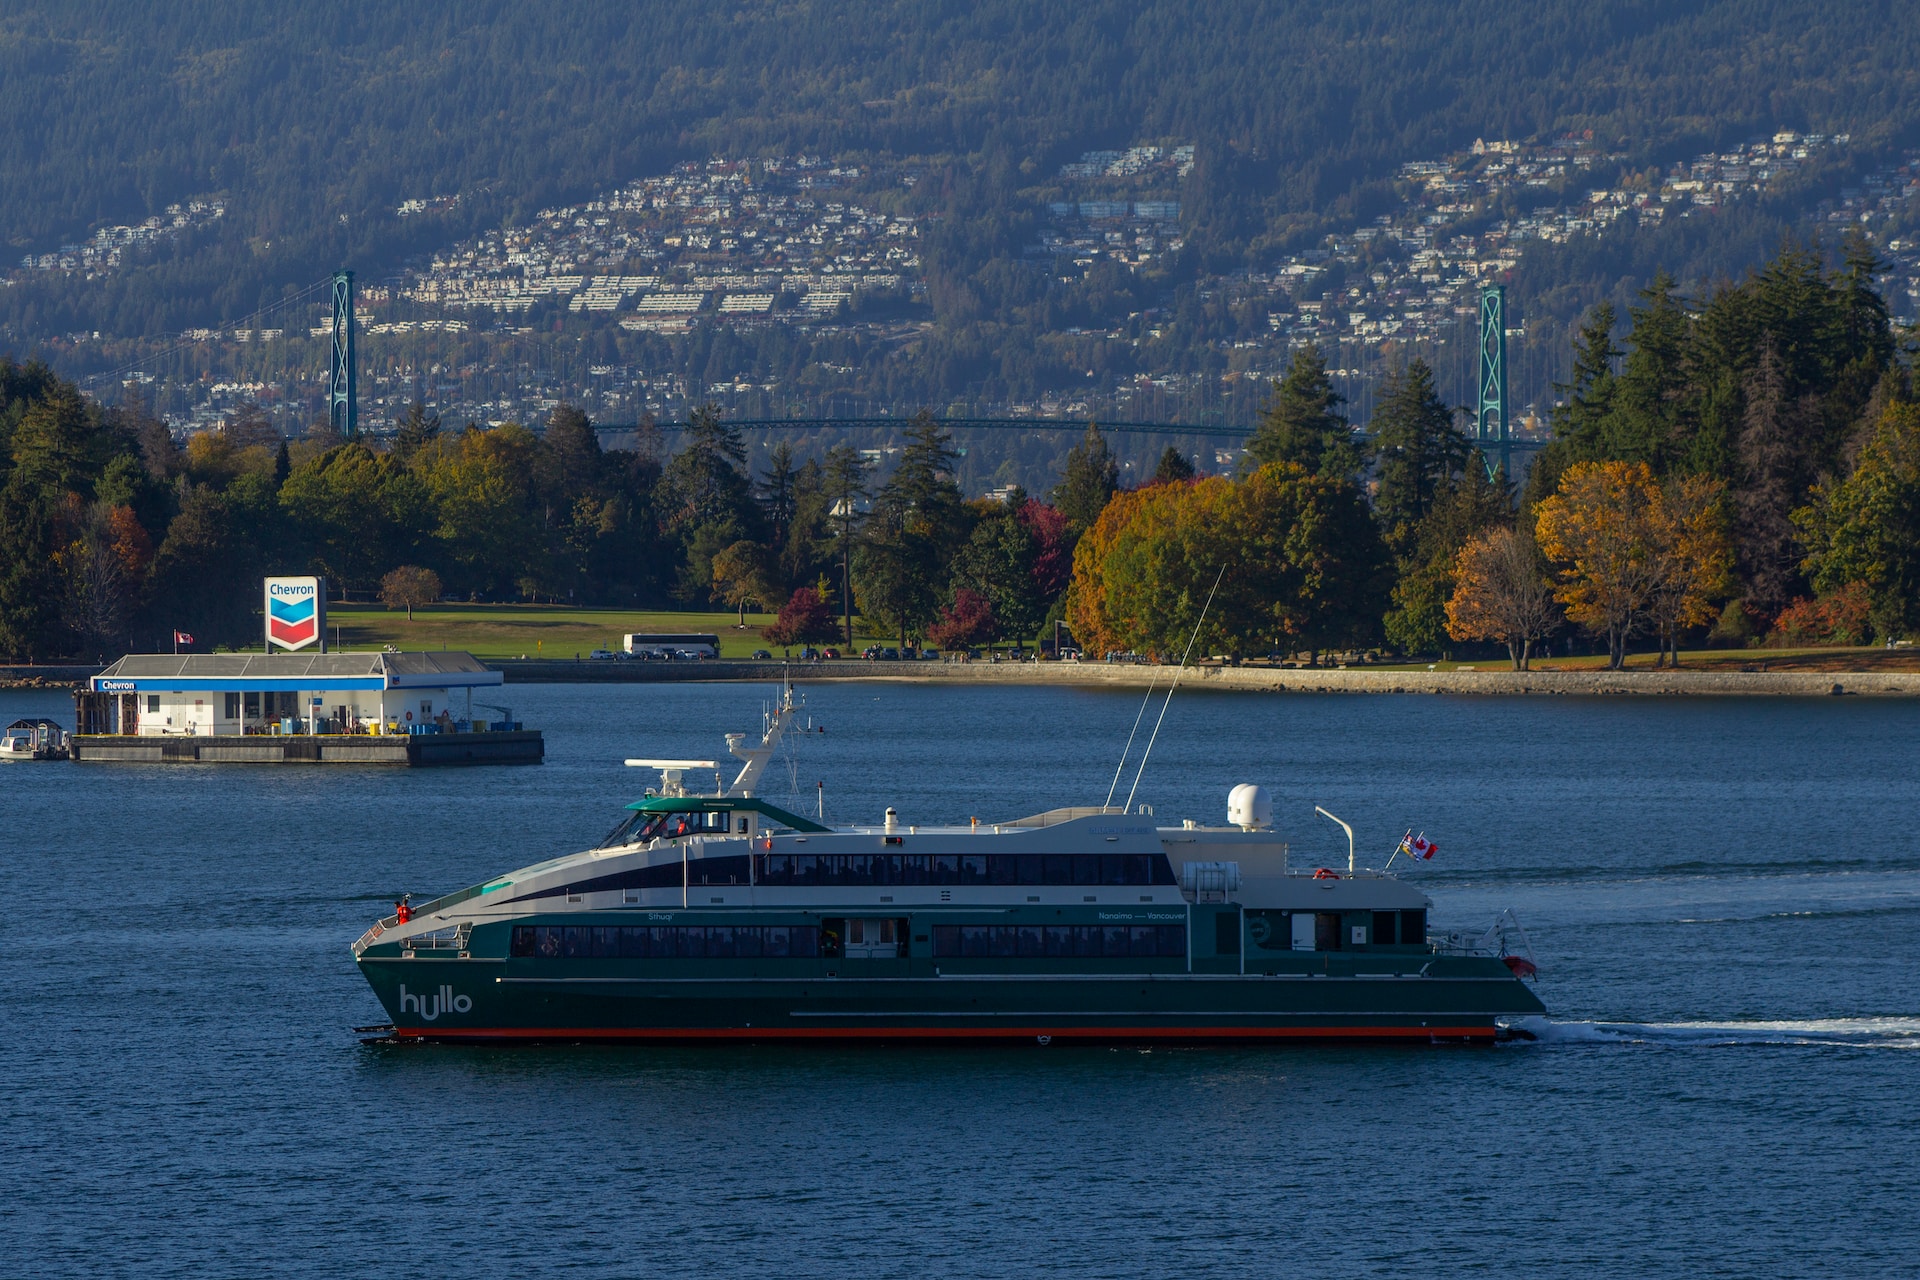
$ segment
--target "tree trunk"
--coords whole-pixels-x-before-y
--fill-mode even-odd
[[[1519,669],[1524,672],[1530,669],[1531,637],[1522,639],[1519,660]]]
[[[1609,670],[1619,671],[1623,668],[1625,655],[1624,636],[1622,630],[1615,628],[1610,628],[1608,633],[1609,651]]]
[[[406,606],[407,610],[407,619],[410,623],[413,619],[413,606],[411,601],[408,601]]]
[[[1521,646],[1523,642],[1510,638],[1507,643],[1511,662],[1514,670],[1518,671],[1524,670],[1523,651]]]

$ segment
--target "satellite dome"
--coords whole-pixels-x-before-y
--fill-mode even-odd
[[[1228,823],[1244,830],[1257,830],[1270,828],[1272,820],[1272,804],[1270,796],[1264,787],[1257,784],[1239,784],[1230,791],[1228,802]]]

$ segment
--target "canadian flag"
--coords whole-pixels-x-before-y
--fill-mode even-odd
[[[193,645],[194,639],[191,634],[176,630],[174,633],[174,643],[179,644]]]
[[[1415,836],[1410,836],[1407,842],[1408,853],[1417,859],[1430,860],[1437,850],[1437,844],[1429,840],[1423,834]]]

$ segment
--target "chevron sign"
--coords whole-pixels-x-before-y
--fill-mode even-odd
[[[325,597],[322,581],[315,577],[271,578],[265,580],[265,607],[267,622],[267,638],[270,645],[289,650],[298,650],[313,644],[321,638],[325,624]]]

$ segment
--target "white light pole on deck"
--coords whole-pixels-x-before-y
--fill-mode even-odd
[[[1349,879],[1353,876],[1356,871],[1353,833],[1350,825],[1323,808],[1316,805],[1315,812],[1339,825],[1346,834],[1349,846]]]

